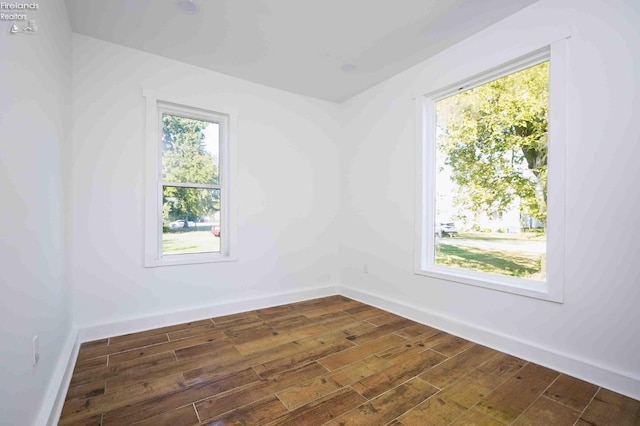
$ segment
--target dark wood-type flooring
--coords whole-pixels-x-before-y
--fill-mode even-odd
[[[85,343],[81,347],[60,421],[60,425],[324,425],[519,425],[640,425],[640,402],[614,392],[341,296],[330,297],[209,319]]]

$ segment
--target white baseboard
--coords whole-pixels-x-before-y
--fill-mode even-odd
[[[312,288],[289,293],[270,295],[254,298],[242,299],[223,302],[219,304],[199,307],[185,310],[161,313],[145,316],[130,318],[114,322],[81,326],[78,339],[80,343],[136,332],[219,316],[232,314],[307,300],[322,297],[339,294],[338,286],[327,286],[318,288]]]
[[[90,325],[71,331],[59,359],[57,368],[51,381],[37,419],[37,425],[53,425],[57,424],[72,375],[80,344],[84,342],[181,323],[275,306],[339,294],[433,327],[478,343],[615,391],[635,399],[640,399],[640,378],[608,367],[599,366],[588,360],[541,346],[532,342],[509,336],[396,300],[342,285],[336,285],[262,297],[237,300],[175,312],[170,312],[121,320],[116,322]]]
[[[79,346],[77,342],[78,334],[78,330],[74,328],[70,332],[64,344],[63,349],[58,358],[54,372],[47,388],[43,402],[40,407],[35,423],[35,425],[48,425],[53,426],[57,425],[63,406],[77,357]]]
[[[70,333],[60,357],[35,424],[40,425],[57,425],[64,403],[81,343],[113,336],[146,330],[208,318],[303,301],[311,299],[339,294],[338,287],[334,286],[319,287],[288,293],[271,295],[264,297],[236,300],[218,304],[180,311],[133,318],[109,323],[91,325],[73,329]]]
[[[441,330],[480,344],[544,366],[566,374],[606,388],[635,399],[640,399],[640,377],[635,377],[633,373],[622,372],[608,366],[601,366],[575,355],[563,353],[553,349],[544,347],[531,341],[527,341],[449,317],[409,304],[377,295],[347,286],[341,284],[338,288],[341,295],[385,310],[415,321]]]

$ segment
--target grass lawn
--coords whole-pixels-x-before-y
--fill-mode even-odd
[[[458,246],[452,244],[436,243],[436,264],[445,266],[498,274],[502,275],[540,279],[541,275],[542,255],[514,249],[509,251],[465,246]],[[220,238],[215,236],[208,230],[195,230],[191,231],[163,232],[163,254],[182,254],[212,252],[220,252]],[[544,239],[544,235],[534,234],[483,234],[461,234],[448,242],[452,243],[462,238],[470,240],[487,241],[511,241],[515,240],[528,241]]]
[[[509,233],[493,233],[471,232],[466,233],[458,233],[454,238],[465,238],[477,240],[492,241],[543,241],[547,238],[545,233],[535,232]]]
[[[544,280],[543,261],[544,255],[521,249],[517,245],[504,249],[485,247],[481,244],[477,246],[462,244],[456,245],[456,239],[473,240],[477,241],[502,243],[511,241],[515,242],[542,241],[546,238],[544,234],[477,234],[462,234],[445,243],[436,241],[436,250],[435,263],[439,265],[516,277]]]
[[[164,232],[163,235],[162,244],[163,254],[184,254],[210,252],[220,252],[220,238],[215,236],[208,230],[195,231]]]

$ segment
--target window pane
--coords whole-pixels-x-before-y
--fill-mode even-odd
[[[464,269],[545,281],[547,189],[547,159],[548,61],[436,102],[436,157],[435,264]]]
[[[167,114],[162,114],[163,125],[162,130],[162,178],[166,182],[213,184],[219,184],[219,124]]]
[[[163,219],[162,254],[167,255],[197,253],[220,252],[220,189],[206,189],[163,186]]]

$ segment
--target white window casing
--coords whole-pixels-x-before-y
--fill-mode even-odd
[[[144,267],[153,267],[190,264],[224,262],[237,260],[237,205],[236,200],[238,124],[238,114],[234,110],[192,100],[182,95],[160,94],[147,90],[143,90],[146,106],[145,158],[144,187],[145,194],[144,223]],[[178,254],[162,255],[162,196],[164,183],[168,186],[184,186],[194,188],[219,189],[221,198],[220,225],[222,232],[220,238],[220,252],[210,253]],[[199,120],[218,123],[220,130],[219,159],[219,182],[215,184],[186,184],[163,182],[162,175],[162,147],[161,138],[163,113],[181,116]]]
[[[416,156],[415,267],[416,274],[460,284],[471,285],[561,303],[563,302],[565,243],[565,194],[566,138],[567,71],[568,63],[567,52],[568,36],[506,62],[489,67],[483,72],[472,75],[465,79],[442,87],[429,88],[416,97]],[[439,100],[542,62],[549,60],[548,150],[547,225],[547,276],[544,282],[436,265],[434,227],[435,219],[435,189],[436,123],[435,104]]]

